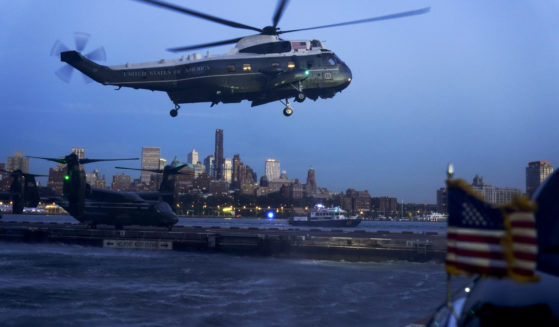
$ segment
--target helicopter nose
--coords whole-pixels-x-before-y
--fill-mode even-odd
[[[344,81],[343,88],[346,88],[351,83],[352,79],[352,75],[351,71],[348,66],[344,63],[342,66],[342,70],[344,78]]]

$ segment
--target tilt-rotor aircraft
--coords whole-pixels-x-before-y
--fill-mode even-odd
[[[76,39],[77,51],[69,51],[58,41],[50,53],[60,55],[61,61],[66,62],[100,84],[134,88],[166,92],[176,107],[169,112],[172,117],[177,116],[181,103],[211,102],[211,106],[221,103],[237,103],[243,100],[251,101],[251,106],[256,106],[279,100],[285,107],[283,112],[286,117],[294,113],[288,99],[293,98],[299,103],[307,99],[330,98],[347,87],[352,79],[351,70],[333,51],[326,49],[320,40],[304,40],[290,41],[279,38],[281,34],[407,17],[427,13],[431,8],[427,8],[346,22],[289,30],[280,30],[278,24],[287,5],[288,0],[279,0],[270,26],[259,28],[224,19],[158,0],[137,0],[145,3],[231,27],[253,31],[259,34],[214,42],[168,49],[172,52],[180,52],[229,44],[237,44],[226,54],[213,56],[196,54],[189,55],[180,59],[112,66],[102,66],[87,58],[105,51],[100,51],[84,56],[78,52],[82,50],[86,40],[82,37]]]
[[[134,192],[120,192],[95,188],[86,183],[85,172],[81,168],[81,164],[103,161],[132,160],[138,160],[138,158],[120,159],[95,159],[79,158],[76,154],[72,153],[63,158],[29,157],[55,162],[66,165],[66,175],[64,176],[63,189],[64,200],[58,203],[77,220],[94,228],[99,224],[113,225],[118,229],[128,225],[157,226],[167,227],[171,229],[179,220],[166,201],[159,200],[153,201],[147,201]]]
[[[177,203],[177,196],[176,181],[175,176],[181,174],[180,170],[189,165],[187,164],[184,164],[174,167],[167,165],[162,169],[144,169],[140,168],[116,167],[114,168],[121,169],[141,171],[145,171],[155,173],[162,174],[162,180],[160,186],[159,191],[151,192],[138,192],[137,194],[143,199],[147,201],[163,201],[167,203],[174,209]]]
[[[19,169],[11,172],[0,169],[1,172],[8,173],[10,177],[11,175],[12,181],[9,192],[0,192],[0,199],[10,201],[12,204],[12,213],[17,214],[22,214],[25,207],[36,207],[38,204],[40,199],[35,177],[45,176],[47,175],[41,175],[25,173]]]

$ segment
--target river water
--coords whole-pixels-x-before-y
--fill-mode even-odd
[[[113,249],[94,248],[71,245],[7,243],[1,242],[0,250],[0,325],[7,326],[306,326],[404,326],[428,315],[444,300],[446,289],[444,268],[442,264],[395,261],[379,263],[357,263],[283,259],[186,252]]]

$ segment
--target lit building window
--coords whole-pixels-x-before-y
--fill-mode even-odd
[[[251,70],[251,65],[249,64],[243,64],[243,71],[248,72],[252,71]]]
[[[289,63],[288,61],[288,66],[287,64],[288,69],[294,69],[296,67],[295,63],[290,61]]]

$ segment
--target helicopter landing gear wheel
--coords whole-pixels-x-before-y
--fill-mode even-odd
[[[290,106],[286,106],[283,111],[284,116],[288,117],[292,115],[293,111],[293,110]]]
[[[175,104],[175,108],[171,110],[170,111],[170,116],[172,117],[176,117],[178,115],[178,111],[180,108],[181,107],[177,104]]]
[[[301,92],[299,92],[296,97],[295,100],[295,101],[299,102],[303,102],[306,98],[305,94]]]
[[[283,111],[284,116],[288,117],[292,115],[293,111],[293,109],[290,104],[288,99],[287,98],[284,104],[284,102],[280,100],[281,103],[285,105],[285,107]]]

